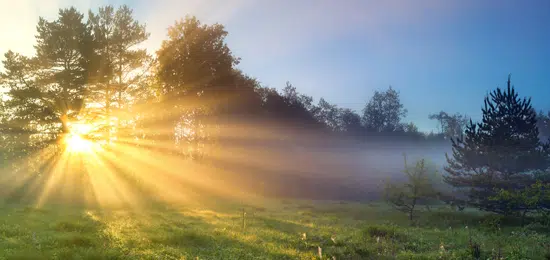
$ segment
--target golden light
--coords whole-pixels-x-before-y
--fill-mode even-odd
[[[92,143],[90,140],[86,140],[83,136],[87,135],[92,131],[93,127],[91,124],[75,123],[71,123],[73,124],[69,124],[69,134],[65,138],[65,143],[69,152],[77,152],[77,153],[89,151],[91,149]]]
[[[179,143],[175,146],[173,141],[141,139],[118,130],[119,123],[108,123],[101,118],[97,120],[93,117],[83,116],[77,120],[67,122],[68,131],[59,144],[63,146],[63,151],[59,154],[59,146],[53,144],[50,154],[45,152],[33,156],[32,160],[37,162],[36,168],[42,173],[38,178],[30,169],[28,175],[16,174],[8,176],[0,176],[0,182],[14,181],[18,184],[9,192],[18,192],[23,189],[25,195],[36,197],[35,206],[41,207],[50,203],[72,203],[81,202],[90,206],[104,208],[128,207],[136,209],[149,206],[152,201],[174,205],[181,203],[202,206],[206,203],[217,203],[218,198],[237,200],[241,203],[247,200],[252,187],[236,184],[227,184],[227,179],[233,179],[233,172],[189,159],[179,154],[188,150],[185,141],[201,133],[194,128],[184,125],[174,130],[173,126],[154,126],[141,130],[147,135],[171,135],[176,132],[175,138]],[[250,156],[242,156],[239,147],[215,152],[211,156],[221,162],[233,162],[237,164],[249,164],[267,167],[264,160],[255,159],[251,161]],[[239,138],[244,128],[237,127],[222,133],[230,137]],[[259,157],[274,158],[269,154],[265,154],[261,151],[254,151]],[[254,138],[269,138],[261,132]],[[106,134],[106,125],[111,126],[111,132]],[[189,147],[201,149],[198,145]]]
[[[86,140],[79,135],[77,134],[69,134],[66,139],[65,142],[67,145],[68,150],[71,152],[84,152],[90,149],[91,147],[91,141],[87,140]]]
[[[93,128],[94,127],[90,124],[80,123],[71,123],[73,124],[69,124],[70,132],[71,134],[84,135],[85,135],[91,132]]]

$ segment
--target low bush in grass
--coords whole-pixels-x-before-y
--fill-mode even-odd
[[[365,229],[366,233],[369,237],[374,238],[399,240],[400,241],[405,241],[406,239],[405,235],[401,232],[400,232],[398,227],[394,225],[373,225],[375,226],[370,226]]]

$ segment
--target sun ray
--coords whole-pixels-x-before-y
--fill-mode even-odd
[[[60,158],[53,163],[51,168],[46,171],[46,179],[39,196],[38,197],[36,202],[36,206],[39,207],[43,206],[50,197],[52,192],[63,187],[61,184],[61,180],[66,176],[63,176],[66,172],[65,166],[68,161],[68,155],[64,153]]]

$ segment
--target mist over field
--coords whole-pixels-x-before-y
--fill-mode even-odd
[[[398,139],[394,141],[389,140],[365,142],[344,141],[330,144],[326,142],[315,140],[304,143],[278,143],[271,145],[255,146],[232,150],[231,154],[237,154],[242,160],[234,159],[224,164],[224,168],[236,174],[231,177],[223,180],[255,193],[272,196],[297,197],[319,199],[336,199],[371,200],[379,197],[385,182],[391,180],[404,181],[404,155],[406,155],[409,167],[414,165],[418,160],[423,159],[437,167],[440,175],[444,174],[443,167],[446,163],[445,153],[452,153],[450,140],[444,140],[426,143]]]
[[[550,259],[550,130],[550,47],[550,2],[488,1],[350,1],[307,0],[293,1],[203,0],[113,1],[93,0],[77,1],[0,0],[0,187],[0,259],[197,259],[282,259],[405,259],[452,260],[475,259],[499,260]]]

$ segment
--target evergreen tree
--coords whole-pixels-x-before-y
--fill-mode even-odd
[[[539,111],[539,112],[537,120],[539,131],[539,137],[544,141],[550,140],[550,112],[549,110],[546,114],[542,111]]]
[[[61,136],[69,132],[69,122],[77,118],[83,106],[83,102],[86,91],[87,72],[88,65],[86,56],[83,51],[85,47],[85,42],[88,32],[86,26],[83,22],[83,15],[73,8],[59,10],[58,19],[50,22],[40,17],[37,27],[36,57],[26,57],[9,51],[5,55],[4,65],[5,71],[1,76],[3,85],[7,90],[6,95],[8,99],[4,105],[4,111],[12,116],[4,117],[4,128],[20,138],[27,137],[19,140],[29,146],[42,146],[56,140]]]
[[[59,18],[53,22],[49,22],[42,18],[40,18],[37,28],[38,33],[37,38],[36,53],[37,71],[38,75],[36,83],[41,95],[47,106],[53,107],[54,111],[61,120],[62,126],[62,131],[65,133],[69,132],[68,123],[77,119],[78,116],[84,105],[84,97],[87,91],[86,86],[88,75],[88,60],[85,54],[86,42],[89,32],[83,20],[83,15],[73,7],[68,9],[63,9],[59,11]]]
[[[448,166],[444,168],[448,174],[444,177],[446,182],[454,187],[468,189],[469,199],[468,203],[481,209],[501,213],[507,213],[520,211],[524,209],[508,205],[506,201],[494,199],[497,191],[518,191],[530,186],[534,182],[533,173],[538,170],[546,170],[550,165],[550,150],[548,144],[540,143],[536,119],[537,114],[531,105],[530,99],[520,98],[514,88],[510,84],[510,78],[508,78],[506,91],[498,88],[485,98],[482,122],[475,124],[471,121],[467,127],[463,138],[452,139],[453,147],[452,157],[447,156]]]

